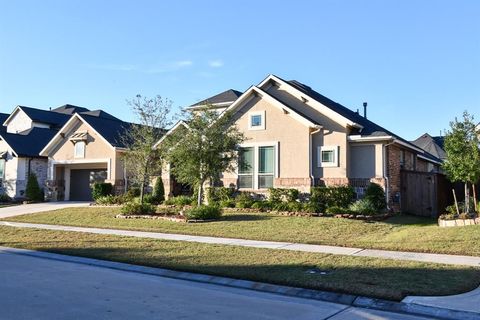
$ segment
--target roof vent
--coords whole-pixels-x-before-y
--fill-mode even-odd
[[[367,118],[367,102],[363,102],[364,112],[364,118]]]

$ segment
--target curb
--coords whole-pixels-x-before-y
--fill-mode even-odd
[[[195,273],[178,271],[167,269],[143,266],[111,261],[52,253],[48,252],[6,247],[0,246],[0,252],[27,256],[99,267],[122,271],[138,273],[194,282],[218,285],[235,288],[252,290],[256,291],[300,298],[316,300],[341,304],[356,307],[423,316],[434,317],[438,319],[453,320],[457,319],[468,320],[476,320],[480,318],[480,314],[472,312],[455,310],[394,301],[372,298],[361,296],[287,286],[231,278]]]

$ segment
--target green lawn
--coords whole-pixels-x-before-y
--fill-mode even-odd
[[[382,249],[470,255],[475,256],[480,256],[480,226],[471,226],[451,228],[442,228],[438,227],[435,220],[410,216],[397,216],[381,222],[369,222],[354,220],[320,217],[292,217],[261,213],[226,213],[220,221],[205,223],[179,223],[161,220],[133,219],[118,219],[114,218],[119,212],[119,208],[92,207],[94,208],[73,208],[3,219],[11,221],[81,226],[125,229],[223,237],[229,237],[262,240],[283,241],[303,243],[347,246]]]
[[[165,241],[127,237],[43,230],[0,226],[0,246],[23,248],[79,256],[201,273],[300,287],[362,295],[387,299],[399,300],[408,295],[442,295],[455,294],[472,290],[480,284],[480,269],[476,268],[415,262],[297,252],[172,241]],[[328,275],[307,274],[306,271],[314,267],[327,271]]]

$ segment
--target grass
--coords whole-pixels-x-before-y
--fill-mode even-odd
[[[112,228],[221,237],[228,237],[250,239],[345,246],[404,251],[409,251],[454,254],[480,256],[480,226],[469,226],[454,228],[442,228],[438,227],[435,220],[411,216],[397,216],[381,222],[369,222],[354,220],[320,217],[292,217],[261,213],[226,213],[219,221],[197,224],[187,224],[161,220],[139,219],[116,219],[115,215],[119,214],[119,208],[104,207],[100,208],[71,208],[3,219],[10,221],[78,226]]]
[[[472,290],[480,284],[480,269],[476,268],[417,262],[387,260],[383,259],[330,255],[314,253],[282,251],[265,249],[170,241],[166,241],[128,237],[33,229],[0,226],[0,246],[14,247],[108,260],[157,267],[222,276],[300,287],[346,293],[395,300],[400,300],[407,295],[442,295],[455,294]],[[328,271],[328,275],[310,274],[305,272],[312,268]]]

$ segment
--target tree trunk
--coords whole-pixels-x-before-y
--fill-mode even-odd
[[[477,212],[479,211],[477,199],[476,194],[476,188],[475,184],[472,184],[473,191],[474,207],[475,211]]]
[[[455,189],[452,189],[454,200],[456,208],[457,215],[461,214],[460,213],[459,210],[459,208],[456,196]]]
[[[468,183],[467,181],[465,184],[465,213],[467,213],[468,214],[470,210],[470,197]]]
[[[145,164],[144,168],[142,181],[140,191],[140,204],[143,204],[144,196],[144,189],[145,191],[148,170],[148,161],[146,161]]]
[[[203,194],[203,185],[204,181],[201,181],[199,185],[197,200],[197,205],[200,206],[201,206],[202,202]]]

